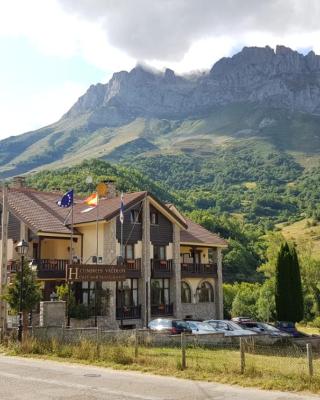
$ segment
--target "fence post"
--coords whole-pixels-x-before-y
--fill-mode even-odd
[[[135,357],[137,360],[138,356],[138,330],[136,327],[135,332]]]
[[[309,376],[312,377],[313,375],[313,362],[312,349],[312,345],[309,343],[306,344],[307,352],[308,366]]]
[[[186,367],[186,357],[185,340],[185,333],[183,332],[181,332],[181,367],[183,371]]]
[[[100,330],[99,326],[97,326],[96,337],[96,345],[97,357],[99,360],[100,356]]]
[[[240,360],[241,374],[243,374],[245,370],[245,353],[244,344],[244,340],[241,336],[240,339]]]

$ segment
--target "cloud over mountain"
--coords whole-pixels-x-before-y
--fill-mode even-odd
[[[218,0],[164,0],[160,1],[140,0],[76,0],[59,0],[68,11],[102,24],[111,44],[120,48],[133,57],[140,60],[151,59],[176,61],[182,58],[194,42],[212,37],[247,35],[253,32],[258,32],[262,35],[283,36],[319,32],[320,4],[318,0],[270,0],[266,1],[246,0],[226,0],[222,2]]]

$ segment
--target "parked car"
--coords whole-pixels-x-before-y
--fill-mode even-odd
[[[186,322],[188,326],[192,331],[193,334],[208,334],[217,333],[218,331],[212,326],[208,323],[196,321],[192,321],[188,320]]]
[[[192,333],[192,332],[191,328],[189,328],[186,322],[182,320],[170,319],[158,318],[149,322],[148,327],[151,330],[161,332],[166,332],[172,334],[180,334],[183,332],[188,333]]]
[[[282,331],[270,324],[264,323],[262,322],[244,321],[239,324],[245,329],[248,329],[258,333],[262,333],[267,334],[273,337],[289,337],[291,336],[287,333]]]
[[[222,332],[227,336],[243,336],[254,335],[258,334],[256,332],[245,329],[233,321],[225,320],[206,320],[208,321],[203,321],[207,323],[208,323],[216,329],[217,331]]]
[[[239,324],[243,322],[253,321],[252,320],[250,317],[240,316],[239,317],[235,317],[230,320],[233,321]]]
[[[288,334],[291,336],[296,337],[301,337],[308,336],[298,331],[295,326],[295,323],[291,322],[281,321],[279,321],[275,323],[275,327],[279,329],[279,330]]]

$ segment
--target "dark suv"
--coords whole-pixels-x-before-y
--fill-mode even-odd
[[[153,320],[149,322],[148,327],[151,330],[159,332],[166,332],[172,334],[180,334],[183,332],[188,333],[192,333],[192,331],[188,326],[186,322],[182,320],[170,319],[159,318]]]

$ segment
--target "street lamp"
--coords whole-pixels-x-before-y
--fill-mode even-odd
[[[23,294],[23,285],[24,265],[24,258],[25,256],[28,252],[29,247],[28,243],[24,240],[23,240],[19,242],[15,248],[16,252],[21,256],[21,268],[20,283],[19,304],[19,320],[18,335],[18,339],[21,343],[22,339],[22,328],[23,330],[22,321],[22,304],[23,298],[22,300]]]

